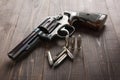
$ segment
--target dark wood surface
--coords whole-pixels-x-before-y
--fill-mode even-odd
[[[0,80],[120,80],[120,17],[120,13],[119,15],[120,10],[119,6],[120,4],[120,0],[0,0]],[[104,13],[108,15],[108,19],[107,20],[105,29],[101,32],[100,33],[92,31],[92,30],[85,29],[80,27],[80,28],[75,35],[79,34],[80,33],[82,37],[82,49],[75,58],[73,62],[72,62],[68,59],[65,60],[58,68],[54,69],[51,68],[48,63],[46,56],[46,50],[50,50],[53,56],[54,56],[61,50],[64,43],[64,41],[59,39],[56,43],[55,41],[51,43],[48,42],[39,44],[40,46],[33,51],[26,59],[18,63],[15,63],[8,58],[7,53],[12,49],[22,40],[35,28],[40,24],[40,22],[48,16],[53,16],[62,13],[66,10],[71,11],[79,11]]]

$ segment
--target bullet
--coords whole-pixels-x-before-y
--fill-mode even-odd
[[[68,49],[69,45],[69,36],[66,36],[65,39],[65,47],[67,47]]]
[[[49,64],[51,67],[53,64],[53,59],[50,51],[47,51],[47,55]]]
[[[81,48],[81,44],[82,40],[81,39],[81,35],[79,34],[77,38],[77,49],[80,50]]]
[[[64,54],[58,58],[53,65],[53,67],[55,67],[59,65],[67,56],[67,54]]]
[[[64,62],[64,60],[67,56],[71,59],[72,59],[73,61],[74,57],[70,51],[65,47],[63,48],[67,51],[65,52],[57,59],[53,65],[53,67],[55,67],[59,65],[63,60]]]
[[[66,48],[64,47],[63,46],[63,50],[58,54],[54,57],[54,61],[55,61],[66,52]]]
[[[67,51],[67,53],[66,53],[70,58],[71,59],[73,60],[74,58],[73,54],[69,51],[70,50],[65,47]]]
[[[71,38],[71,49],[73,49],[74,51],[75,45],[75,37],[74,34]]]

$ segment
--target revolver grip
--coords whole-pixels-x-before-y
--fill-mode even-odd
[[[79,22],[83,23],[89,27],[94,29],[97,30],[101,30],[104,26],[104,24],[107,18],[107,15],[105,14],[97,13],[99,14],[91,13],[87,13],[81,12],[77,14]]]
[[[84,26],[86,26],[96,30],[101,30],[104,26],[104,24],[107,18],[107,15],[105,14],[97,13],[93,13],[79,12],[72,12],[66,11],[63,13],[69,17],[69,21],[71,25],[74,25],[75,22],[77,22],[83,25]]]

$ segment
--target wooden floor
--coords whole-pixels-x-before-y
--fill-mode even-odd
[[[119,4],[120,6],[120,0],[0,0],[0,80],[120,80],[120,12]],[[108,15],[108,17],[105,28],[100,34],[91,30],[81,29],[78,32],[81,34],[82,38],[82,49],[78,56],[77,55],[72,63],[69,59],[64,60],[66,61],[65,62],[55,69],[51,68],[48,63],[46,56],[46,51],[49,49],[54,57],[62,48],[63,45],[60,43],[65,43],[61,40],[57,41],[58,42],[48,43],[41,43],[39,47],[32,52],[26,59],[18,63],[14,63],[13,61],[8,58],[7,53],[12,49],[22,40],[35,28],[40,24],[40,22],[48,16],[51,16],[59,14],[64,12],[65,10],[72,11],[96,12],[100,13],[104,13]],[[75,33],[76,36],[79,33]]]

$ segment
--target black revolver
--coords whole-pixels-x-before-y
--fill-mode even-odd
[[[64,12],[64,13],[57,16],[54,16],[46,18],[37,28],[22,41],[11,51],[8,54],[9,57],[13,60],[17,60],[22,57],[29,53],[31,49],[33,49],[40,40],[51,40],[55,37],[64,38],[68,35],[71,36],[75,31],[75,27],[73,27],[73,24],[76,22],[87,24],[89,27],[97,30],[101,30],[102,29],[107,18],[107,16],[108,15],[99,13],[97,14],[93,13],[77,12],[71,12],[68,11]]]

